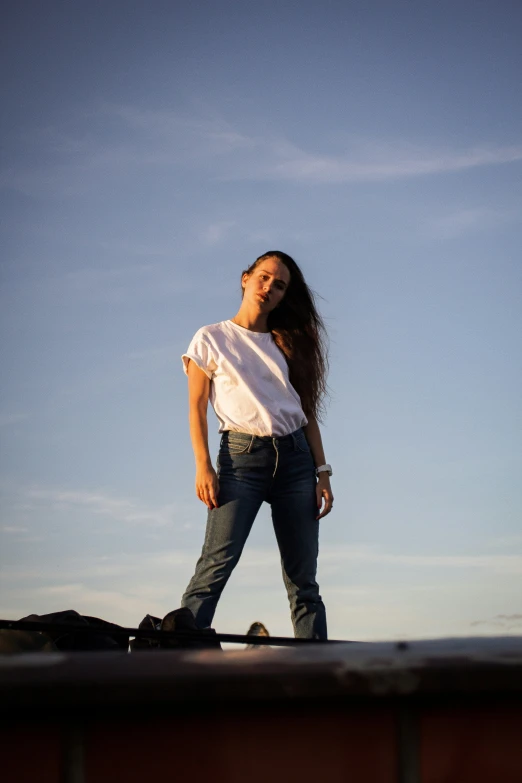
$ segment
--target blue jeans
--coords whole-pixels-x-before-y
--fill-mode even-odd
[[[240,557],[256,516],[263,501],[270,503],[274,528],[281,557],[282,573],[289,600],[294,631],[297,637],[327,639],[326,614],[316,579],[319,524],[317,520],[316,481],[313,459],[303,429],[282,437],[256,436],[234,432],[223,432],[218,459],[219,507],[209,511],[204,545],[193,576],[182,598],[182,606],[190,608],[199,627],[211,626],[219,598]]]

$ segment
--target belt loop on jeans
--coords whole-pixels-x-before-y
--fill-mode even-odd
[[[248,448],[246,453],[250,453],[254,443],[256,435],[252,435],[251,438]]]
[[[272,438],[272,443],[276,452],[276,458],[274,472],[272,478],[274,478],[277,470],[279,457],[279,452],[277,444],[277,438]]]

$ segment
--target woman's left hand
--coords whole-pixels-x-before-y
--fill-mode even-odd
[[[330,482],[330,478],[327,472],[320,472],[318,478],[316,489],[317,505],[319,512],[320,512],[316,518],[318,520],[330,513],[333,505],[333,495]],[[323,499],[324,501],[324,507],[323,504]]]

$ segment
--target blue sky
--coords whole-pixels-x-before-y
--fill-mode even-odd
[[[521,352],[522,104],[520,99],[522,8],[518,2],[271,2],[56,2],[10,1],[4,10],[3,85],[2,235],[0,452],[0,617],[71,608],[127,625],[176,607],[200,551],[206,512],[193,493],[194,469],[187,424],[186,385],[179,358],[199,326],[232,317],[239,307],[239,272],[267,249],[280,249],[296,257],[319,299],[331,336],[331,399],[322,435],[334,470],[335,511],[322,523],[319,579],[333,638],[383,639],[520,632],[522,627]],[[292,631],[267,507],[258,518],[245,553],[219,605],[214,627],[225,632],[244,632],[252,620],[263,620],[273,634]],[[212,450],[217,450],[217,423],[210,410]]]

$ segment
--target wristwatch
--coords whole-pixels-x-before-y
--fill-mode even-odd
[[[330,464],[325,464],[316,468],[316,475],[320,475],[318,474],[322,472],[327,472],[328,476],[332,476],[333,474],[332,468]]]

